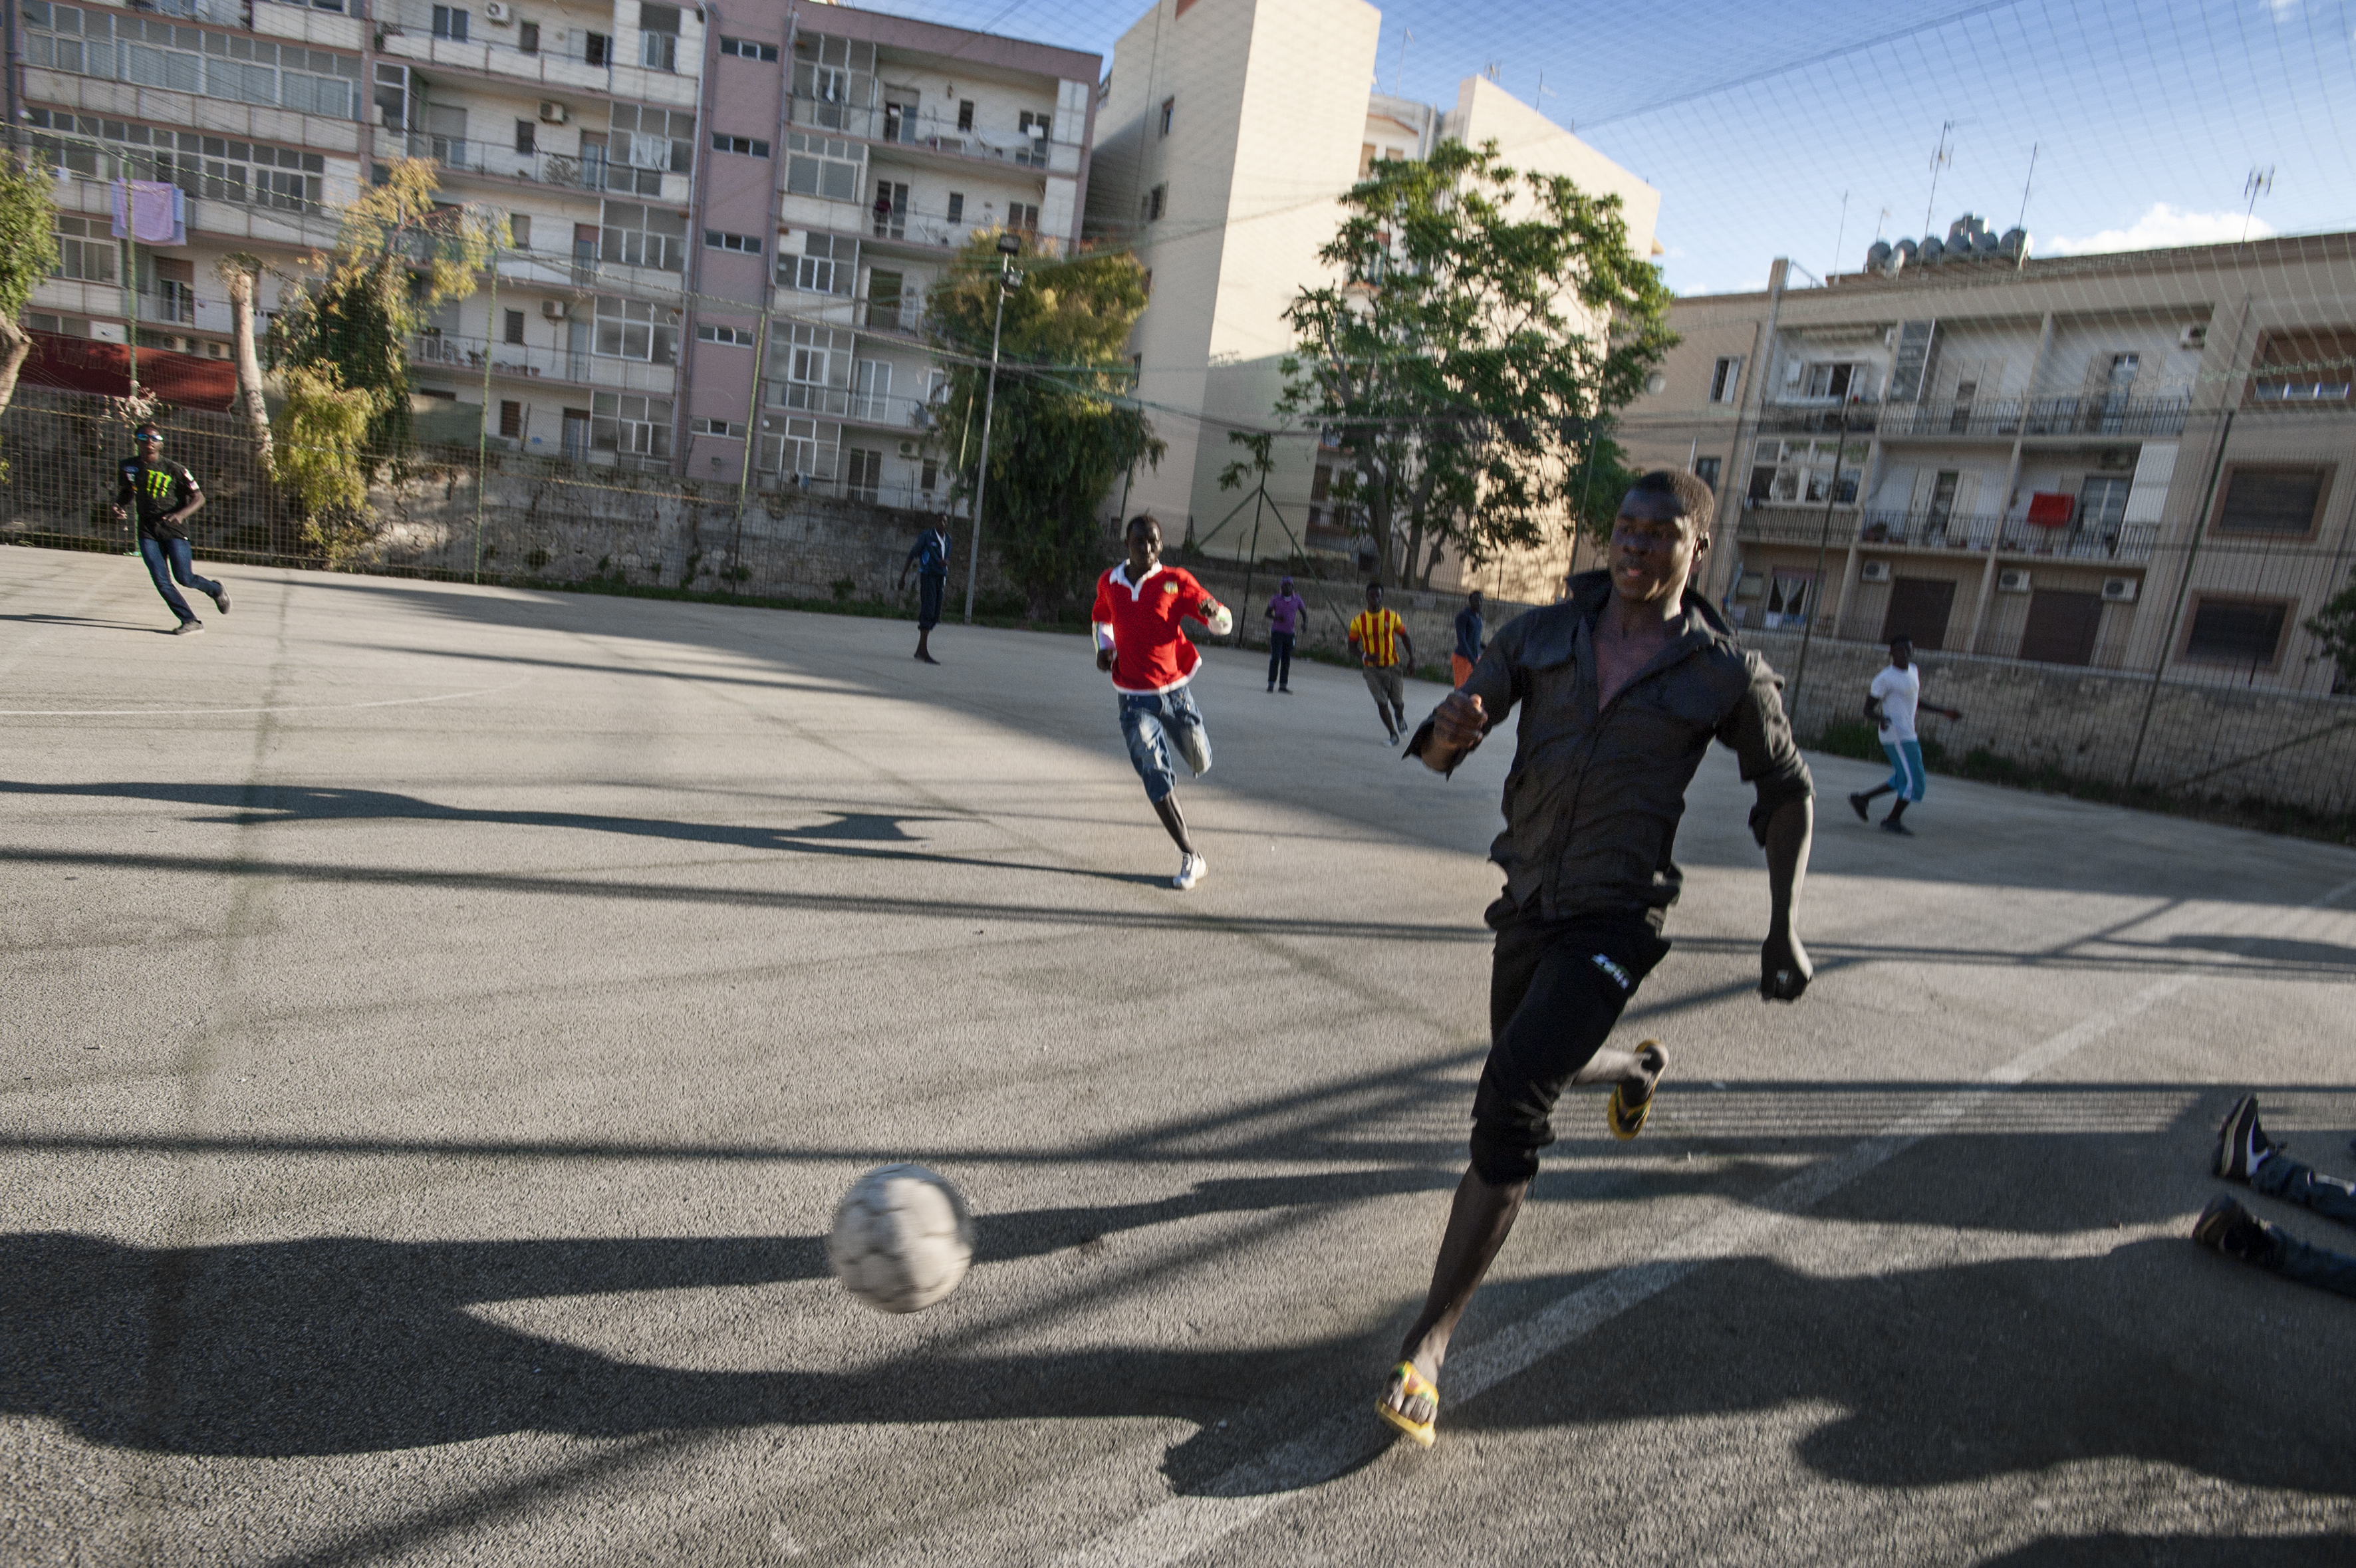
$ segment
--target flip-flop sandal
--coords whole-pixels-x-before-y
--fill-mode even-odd
[[[1390,1374],[1398,1383],[1403,1396],[1408,1399],[1425,1398],[1431,1402],[1432,1416],[1419,1423],[1390,1406],[1387,1399],[1378,1399],[1375,1411],[1384,1421],[1422,1446],[1428,1448],[1435,1443],[1435,1425],[1439,1403],[1438,1389],[1409,1361],[1401,1361]]]
[[[1636,1138],[1645,1124],[1652,1099],[1655,1096],[1660,1079],[1665,1074],[1666,1052],[1656,1040],[1644,1040],[1638,1047],[1638,1055],[1651,1051],[1660,1061],[1651,1085],[1643,1091],[1642,1098],[1633,1098],[1626,1083],[1615,1084],[1607,1109],[1607,1121],[1612,1135],[1622,1142]]]

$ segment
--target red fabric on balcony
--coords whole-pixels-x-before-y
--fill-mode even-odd
[[[22,379],[28,383],[120,397],[130,395],[129,350],[125,345],[32,330],[34,348],[23,369]],[[224,412],[231,406],[237,391],[234,363],[154,349],[142,349],[138,359],[142,388],[178,406]]]
[[[2037,492],[2031,494],[2026,521],[2034,526],[2052,528],[2067,526],[2072,521],[2074,513],[2074,498],[2066,493]]]

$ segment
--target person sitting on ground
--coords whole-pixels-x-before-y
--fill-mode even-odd
[[[2217,1176],[2244,1184],[2265,1196],[2299,1204],[2340,1223],[2356,1227],[2356,1184],[2320,1173],[2296,1160],[2263,1133],[2255,1095],[2244,1095],[2229,1112],[2219,1130],[2214,1164]],[[2196,1220],[2192,1239],[2228,1257],[2262,1267],[2294,1281],[2356,1298],[2356,1259],[2308,1244],[2257,1217],[2228,1193],[2209,1203]]]

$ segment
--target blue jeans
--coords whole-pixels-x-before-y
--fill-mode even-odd
[[[2321,1174],[2277,1151],[2259,1165],[2251,1176],[2252,1189],[2266,1196],[2299,1204],[2341,1223],[2356,1227],[2356,1189],[2347,1181]],[[2265,1226],[2273,1246],[2256,1262],[2286,1278],[2356,1298],[2356,1259],[2308,1244],[2272,1224]]]
[[[1927,781],[1919,740],[1895,742],[1885,740],[1880,745],[1893,765],[1893,772],[1883,787],[1910,802],[1919,802],[1924,798]]]
[[[1269,685],[1289,687],[1289,674],[1297,634],[1289,632],[1272,632],[1270,636],[1268,682]]]
[[[220,593],[220,584],[193,574],[191,548],[187,539],[161,541],[142,534],[139,542],[142,555],[157,592],[183,624],[198,619],[176,587],[172,580],[213,596]]]
[[[1207,771],[1211,765],[1211,748],[1203,720],[1187,685],[1157,694],[1119,694],[1119,723],[1133,765],[1143,782],[1150,800],[1158,803],[1173,793],[1176,780],[1169,752],[1173,745],[1196,777]]]

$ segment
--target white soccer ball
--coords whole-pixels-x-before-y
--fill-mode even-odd
[[[914,1313],[942,1300],[958,1285],[970,1264],[974,1236],[972,1222],[960,1194],[948,1180],[920,1165],[894,1163],[871,1170],[855,1182],[839,1205],[827,1244],[830,1269],[851,1294],[872,1307],[892,1313]]]

